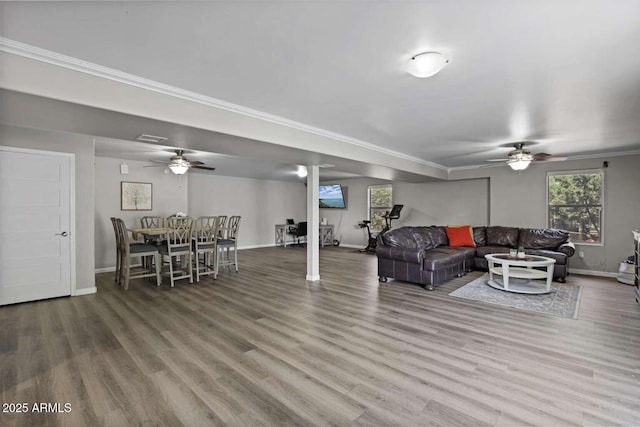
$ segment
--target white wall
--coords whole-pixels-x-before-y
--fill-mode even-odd
[[[21,128],[0,125],[0,145],[14,147],[71,153],[75,153],[75,182],[76,190],[75,199],[76,207],[75,211],[76,263],[76,290],[95,288],[94,263],[94,223],[93,219],[94,205],[94,141],[92,137],[81,135]]]
[[[238,215],[242,217],[239,236],[239,248],[275,245],[274,225],[284,223],[286,218],[293,218],[297,221],[303,221],[306,216],[306,187],[301,183],[296,183],[221,176],[215,174],[191,171],[184,175],[165,174],[162,167],[145,168],[149,163],[110,158],[95,157],[96,189],[96,202],[95,217],[96,231],[95,248],[97,269],[109,269],[115,267],[115,239],[110,219],[111,215],[122,218],[128,227],[139,226],[141,217],[149,215],[158,216],[169,216],[179,211],[185,212],[193,217],[209,215]],[[149,182],[153,184],[153,209],[149,211],[120,211],[120,181]],[[120,166],[123,162],[127,163],[129,171],[127,175],[120,175]]]
[[[433,182],[417,184],[403,183],[394,183],[393,192],[394,203],[405,205],[401,213],[401,218],[393,223],[393,227],[405,225],[487,225],[489,218],[489,179],[473,179],[459,181]]]
[[[488,180],[483,178],[451,182],[442,181],[415,184],[400,182],[393,182],[393,204],[404,204],[400,219],[393,222],[391,226],[395,228],[405,225],[433,225],[461,224],[484,225],[488,223],[489,215],[488,193],[489,187]],[[321,184],[341,184],[347,200],[347,209],[320,209],[320,216],[328,219],[329,223],[334,225],[336,238],[344,245],[362,247],[366,246],[367,238],[366,229],[359,228],[357,224],[368,216],[367,188],[371,185],[390,184],[386,181],[364,178],[326,181]]]
[[[239,248],[262,246],[271,246],[275,244],[275,235],[274,228],[275,224],[283,224],[287,218],[293,218],[297,221],[304,221],[306,217],[306,187],[301,183],[295,183],[278,181],[231,177],[200,173],[189,173],[189,205],[188,212],[190,216],[241,215],[241,220],[238,241]]]
[[[95,256],[97,269],[111,268],[115,267],[115,237],[110,218],[115,217],[122,218],[129,229],[141,225],[140,220],[141,216],[169,216],[177,212],[188,212],[188,175],[163,174],[163,167],[156,167],[144,168],[150,163],[102,157],[95,157]],[[121,181],[140,182],[152,183],[152,211],[121,211],[120,194]],[[127,163],[129,174],[120,174],[120,163]]]
[[[506,166],[502,167],[457,171],[451,173],[452,178],[469,178],[488,177],[490,181],[490,225],[498,225],[546,228],[546,175],[548,171],[560,171],[602,168],[603,161],[609,161],[609,166],[605,171],[604,245],[577,245],[577,251],[583,251],[586,256],[582,260],[576,254],[570,260],[570,268],[582,270],[603,271],[613,273],[617,271],[620,262],[632,253],[632,243],[631,229],[640,228],[640,193],[637,186],[640,181],[640,155],[625,156],[558,162],[540,162],[532,164],[528,169],[519,174]]]

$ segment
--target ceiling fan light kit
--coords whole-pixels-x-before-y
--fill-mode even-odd
[[[553,156],[547,153],[538,153],[534,155],[529,151],[524,149],[524,145],[535,144],[529,141],[523,141],[510,144],[515,148],[511,151],[506,159],[490,159],[489,162],[504,162],[516,171],[521,171],[527,169],[531,162],[536,161],[562,161],[567,160],[567,157],[563,157]]]
[[[528,167],[532,160],[532,158],[519,158],[515,159],[511,159],[507,161],[507,163],[513,170],[518,171],[524,170]],[[531,157],[530,154],[529,157]]]
[[[416,77],[423,78],[431,77],[439,72],[448,64],[449,60],[446,56],[438,52],[425,52],[414,55],[407,64],[407,72]]]
[[[188,163],[183,160],[184,161],[180,161],[174,162],[168,165],[169,169],[175,174],[177,175],[181,175],[186,173],[190,166]]]

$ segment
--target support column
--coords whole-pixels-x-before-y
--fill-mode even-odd
[[[311,165],[306,167],[308,172],[307,179],[307,270],[306,281],[320,281],[319,266],[319,226],[320,222],[319,211],[319,166]]]

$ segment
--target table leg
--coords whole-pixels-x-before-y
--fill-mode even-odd
[[[509,265],[505,263],[503,265],[502,263],[503,282],[503,286],[505,290],[509,290]]]
[[[549,264],[548,266],[547,264],[547,272],[546,291],[549,292],[550,292],[552,280],[553,278],[554,265],[553,264]]]
[[[286,228],[275,226],[275,240],[276,246],[282,246],[286,247]]]

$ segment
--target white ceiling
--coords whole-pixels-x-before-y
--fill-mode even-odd
[[[468,1],[376,2],[365,1],[163,2],[0,2],[0,36],[322,129],[447,167],[478,165],[490,158],[506,156],[505,143],[524,139],[538,142],[529,149],[566,156],[640,150],[640,0],[594,1],[544,1],[472,0]],[[448,55],[450,63],[440,74],[428,79],[417,79],[404,72],[404,64],[413,54],[433,49]]]

